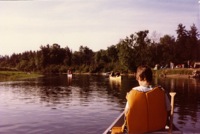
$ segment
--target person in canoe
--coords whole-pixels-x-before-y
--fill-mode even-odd
[[[67,74],[72,74],[72,71],[69,69],[68,68]]]
[[[170,111],[171,107],[169,99],[165,92],[163,88],[159,87],[153,87],[151,86],[152,78],[152,71],[150,67],[146,66],[140,66],[137,68],[136,77],[137,82],[138,80],[139,86],[135,87],[128,93],[126,97],[127,101],[125,108],[125,122],[122,128],[123,132],[125,129],[127,133],[140,133],[151,132],[159,130],[164,129],[166,124],[167,124],[167,120],[170,114]]]
[[[116,72],[112,71],[110,75],[112,77],[119,77],[120,76],[120,72]]]
[[[115,77],[116,76],[113,70],[110,75],[111,77]]]

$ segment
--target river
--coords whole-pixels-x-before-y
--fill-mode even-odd
[[[17,81],[4,81],[0,82],[0,134],[76,134],[82,133],[93,134],[101,134],[123,110],[126,102],[125,95],[133,87],[138,85],[137,81],[131,76],[123,76],[121,82],[109,81],[108,76],[94,75],[75,75],[71,78],[69,78],[65,75],[52,75],[34,79],[29,79]],[[167,91],[174,91],[177,93],[175,97],[174,124],[184,133],[196,133],[200,132],[200,79],[191,79],[187,78],[183,79],[177,78],[158,78],[154,80],[154,84],[162,85]]]

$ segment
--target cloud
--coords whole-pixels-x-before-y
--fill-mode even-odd
[[[53,43],[57,43],[63,46],[70,45],[69,47],[77,51],[80,45],[86,45],[90,48],[96,51],[100,49],[106,49],[107,47],[116,43],[122,38],[139,31],[144,30],[156,31],[163,34],[176,34],[175,31],[179,23],[182,23],[188,27],[197,21],[198,7],[198,2],[193,0],[175,0],[165,1],[153,0],[149,1],[145,0],[127,0],[123,1],[117,0],[79,0],[55,1],[15,1],[9,2],[1,1],[0,6],[0,16],[2,18],[0,25],[0,32],[1,38],[0,47],[5,49],[0,51],[0,54],[16,52],[24,52],[21,50],[26,50],[39,49],[40,45],[44,45]],[[14,45],[16,46],[20,46],[20,48],[9,49]]]

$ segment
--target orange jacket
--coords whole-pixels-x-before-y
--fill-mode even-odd
[[[167,114],[165,98],[165,93],[161,88],[157,87],[147,92],[142,92],[135,90],[131,90],[128,96],[127,101],[128,99],[129,110],[126,115],[128,133],[139,133],[150,132],[154,131],[159,130],[165,127],[167,118]]]

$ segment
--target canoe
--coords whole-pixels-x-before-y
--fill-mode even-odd
[[[200,78],[200,70],[194,70],[192,73],[192,78]]]
[[[72,77],[72,74],[67,74],[68,77]]]
[[[124,112],[122,112],[114,121],[103,133],[104,134],[111,134],[111,129],[114,127],[121,127],[123,125],[124,121]],[[172,126],[172,130],[170,133],[170,130],[168,126],[165,127],[165,129],[154,132],[151,132],[151,134],[167,134],[171,133],[175,134],[182,134],[182,132],[174,125]]]
[[[110,74],[109,78],[110,80],[114,80],[119,81],[121,80],[121,76],[111,76]]]

